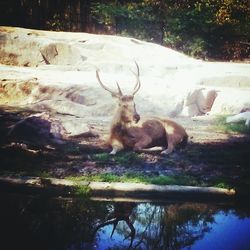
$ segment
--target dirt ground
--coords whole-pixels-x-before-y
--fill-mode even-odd
[[[30,111],[1,108],[0,111],[0,131],[1,135],[0,144],[1,175],[46,175],[62,178],[69,175],[91,175],[103,173],[110,173],[120,175],[130,172],[142,174],[149,176],[183,176],[192,178],[197,181],[193,185],[213,185],[213,183],[223,183],[230,187],[243,187],[250,185],[250,135],[220,132],[214,127],[215,119],[208,116],[195,119],[187,118],[181,118],[175,119],[185,127],[189,136],[189,141],[187,146],[183,149],[177,150],[169,156],[162,156],[159,152],[147,153],[122,152],[115,156],[109,156],[110,149],[102,138],[108,133],[108,123],[99,123],[91,125],[95,134],[86,134],[77,137],[64,139],[59,141],[47,141],[35,136],[29,140],[22,136],[9,136],[11,127],[30,114]],[[31,135],[31,131],[26,132]]]

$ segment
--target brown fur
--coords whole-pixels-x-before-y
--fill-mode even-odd
[[[113,150],[111,153],[114,154],[119,151],[123,149],[131,149],[135,151],[139,151],[157,146],[159,146],[167,149],[162,151],[163,154],[169,154],[175,149],[177,145],[183,146],[187,143],[188,136],[184,128],[180,125],[174,121],[169,119],[163,119],[153,118],[140,123],[131,125],[123,120],[117,120],[113,121],[110,132],[110,137],[108,143],[112,146]]]
[[[138,124],[140,117],[137,112],[134,101],[134,96],[139,90],[141,85],[139,77],[140,73],[138,64],[135,62],[137,70],[136,77],[136,83],[132,95],[123,95],[118,82],[117,87],[118,91],[116,92],[110,89],[101,82],[98,68],[96,71],[96,76],[98,81],[102,88],[111,93],[112,97],[118,98],[118,105],[111,126],[110,134],[108,142],[112,147],[112,150],[110,154],[114,154],[123,149],[131,149],[137,151],[139,151],[157,146],[160,146],[167,149],[162,151],[163,154],[168,154],[172,152],[177,145],[182,145],[186,143],[188,137],[184,128],[180,125],[172,120],[155,118],[146,120]]]

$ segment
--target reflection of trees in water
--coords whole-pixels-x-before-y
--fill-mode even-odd
[[[113,228],[110,237],[111,239],[113,235],[119,222],[125,222],[122,227],[121,229],[117,228],[117,232],[123,235],[124,235],[124,240],[129,239],[130,237],[130,242],[128,248],[131,248],[132,245],[134,240],[135,234],[135,229],[133,225],[133,219],[131,219],[133,212],[134,207],[135,209],[136,203],[122,202],[118,202],[113,205],[113,210],[111,210],[107,216],[106,220],[104,222],[100,222],[95,228],[93,237],[95,237],[96,233],[102,228],[109,225],[113,225]]]
[[[241,219],[243,219],[247,217],[249,218],[250,216],[250,201],[246,202],[246,200],[243,200],[243,202],[240,202],[236,205],[238,206],[234,208],[232,212],[232,209],[231,212],[236,216]]]
[[[139,207],[138,206],[137,217],[137,222],[140,229],[137,232],[137,238],[141,238],[134,247],[138,247],[140,246],[146,249],[179,249],[183,247],[192,245],[196,240],[202,238],[207,231],[209,231],[209,223],[213,221],[213,215],[216,211],[216,209],[204,204],[184,203],[183,204],[179,204],[164,206],[160,206],[156,207],[148,205],[145,205],[145,213],[139,210],[144,209]]]
[[[163,232],[163,239],[165,239],[164,244],[164,249],[178,249],[185,246],[190,246],[197,240],[203,237],[205,233],[209,231],[209,223],[214,222],[213,216],[215,209],[208,208],[208,205],[196,204],[192,204],[188,204],[176,205],[171,205],[166,208],[164,215],[164,225],[165,229]]]
[[[114,205],[111,214],[113,219],[119,219],[120,223],[113,226],[113,230],[114,230],[125,238],[129,235],[131,236],[131,229],[126,222],[127,218],[132,223],[135,229],[135,233],[130,242],[128,241],[124,242],[123,246],[120,246],[118,242],[113,244],[108,249],[128,249],[132,246],[133,249],[179,249],[186,246],[190,246],[197,240],[202,238],[210,229],[208,224],[214,222],[214,215],[217,211],[217,207],[210,206],[205,204],[191,203],[186,203],[162,206],[158,206],[147,203],[128,208],[128,203],[120,203],[118,208]],[[96,233],[101,227],[104,233],[107,225],[111,225],[110,221],[106,220],[99,224]],[[95,243],[98,245],[98,241]]]
[[[127,249],[132,245],[131,249],[179,249],[186,246],[190,246],[197,240],[203,237],[206,232],[210,230],[209,225],[214,220],[214,216],[218,211],[219,207],[198,203],[182,203],[159,205],[155,205],[147,203],[114,203],[94,202],[86,200],[76,199],[69,199],[65,200],[57,199],[53,199],[37,196],[35,198],[30,196],[7,195],[1,194],[1,202],[0,211],[2,228],[4,228],[4,232],[1,236],[3,240],[0,244],[4,245],[7,241],[11,249],[67,249],[71,250],[82,249],[93,249],[93,245],[97,247],[102,245],[104,234],[109,245],[109,249]],[[244,204],[236,210],[230,210],[232,207],[220,207],[220,210],[227,211],[243,218],[250,215]],[[113,240],[109,242],[110,236],[113,230],[117,233],[113,235]]]
[[[10,249],[65,249],[73,247],[72,249],[85,249],[82,245],[91,241],[91,232],[96,221],[102,219],[107,213],[107,208],[105,203],[96,203],[85,200],[71,199],[65,200],[57,199],[53,199],[37,196],[35,198],[31,196],[1,195],[1,204],[0,208],[1,220],[1,226],[5,228],[1,244],[8,243]]]

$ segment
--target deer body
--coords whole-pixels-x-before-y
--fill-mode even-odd
[[[112,146],[111,154],[115,154],[119,151],[123,149],[131,149],[135,151],[143,151],[150,148],[157,147],[165,148],[167,149],[162,151],[162,154],[169,154],[174,150],[177,145],[185,145],[188,137],[186,132],[184,128],[180,125],[173,121],[169,119],[160,119],[154,118],[133,126],[127,126],[123,124],[119,123],[112,124],[108,143]]]
[[[142,151],[156,146],[160,147],[167,148],[160,153],[164,154],[168,154],[172,152],[177,145],[182,145],[186,143],[188,137],[184,128],[173,120],[167,119],[153,118],[141,121],[139,114],[137,113],[134,101],[134,95],[140,89],[139,68],[136,62],[137,70],[137,74],[135,74],[137,78],[137,82],[134,88],[132,95],[123,95],[118,83],[117,82],[118,92],[115,92],[109,89],[101,82],[98,70],[96,72],[97,78],[101,86],[112,94],[112,96],[118,98],[118,106],[112,121],[108,143],[112,146],[112,150],[110,154],[114,154],[123,149],[131,149],[135,151]]]

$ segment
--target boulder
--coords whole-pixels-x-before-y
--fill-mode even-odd
[[[0,95],[0,105],[5,105],[33,109],[39,113],[44,112],[55,118],[60,120],[60,124],[63,128],[60,132],[62,137],[71,135],[75,136],[89,131],[90,124],[106,125],[111,119],[116,105],[110,94],[101,88],[95,76],[96,68],[100,69],[100,74],[104,83],[110,88],[115,89],[117,80],[124,93],[131,94],[136,80],[133,73],[136,69],[134,61],[138,63],[140,70],[141,89],[135,96],[137,111],[143,116],[170,116],[175,117],[179,115],[192,116],[203,115],[208,113],[212,115],[233,113],[237,115],[241,110],[250,108],[250,64],[245,64],[206,62],[196,60],[176,51],[156,44],[144,42],[133,38],[82,33],[40,31],[20,28],[0,27]]]
[[[89,136],[94,135],[88,126],[82,118],[76,118],[72,119],[72,117],[66,116],[51,115],[47,113],[36,113],[38,114],[33,114],[25,118],[20,120],[13,125],[9,131],[8,135],[8,139],[12,142],[24,143],[28,144],[37,145],[42,145],[42,146],[53,143],[59,144],[63,143],[63,140],[68,138],[72,136],[85,135]]]
[[[57,139],[61,139],[61,131],[59,130],[63,129],[57,124],[53,124],[48,120],[48,116],[47,116],[43,114],[36,114],[38,115],[33,115],[21,120],[14,125],[10,130],[8,134],[9,139],[13,142],[19,142],[37,145],[46,145],[50,143],[51,143]]]

